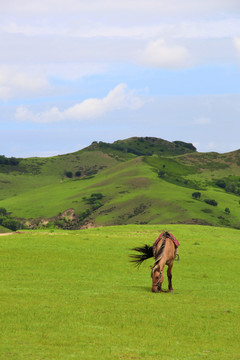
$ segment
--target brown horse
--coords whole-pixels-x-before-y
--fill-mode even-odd
[[[132,259],[132,262],[139,266],[140,266],[143,261],[154,256],[155,262],[153,266],[151,266],[152,288],[152,292],[166,292],[161,289],[163,281],[163,271],[165,264],[168,266],[167,274],[168,278],[168,291],[173,293],[172,280],[172,272],[173,262],[176,258],[178,256],[177,251],[179,244],[173,235],[167,232],[164,232],[158,237],[153,246],[146,245],[142,247],[138,247],[131,250],[141,253],[137,255],[131,255]]]

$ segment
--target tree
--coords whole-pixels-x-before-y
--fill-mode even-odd
[[[217,201],[216,201],[212,199],[206,199],[204,200],[205,202],[206,203],[213,206],[217,206],[218,205]]]
[[[88,204],[93,204],[97,202],[103,198],[103,194],[101,193],[92,193],[90,197],[85,199]]]
[[[225,213],[229,215],[230,213],[230,209],[229,208],[225,208]]]
[[[66,171],[65,174],[68,178],[72,178],[73,175],[71,171]]]
[[[158,177],[163,178],[165,174],[165,171],[161,170],[158,172]]]
[[[5,208],[1,207],[0,210],[0,215],[6,216],[7,214],[7,210]]]
[[[2,226],[3,226],[13,231],[15,231],[19,229],[22,229],[23,227],[23,226],[20,221],[15,220],[11,218],[5,218],[2,222]]]
[[[216,181],[216,185],[222,188],[226,188],[226,183],[223,179],[219,179]]]
[[[201,193],[199,192],[195,192],[193,193],[192,194],[192,198],[196,200],[199,199],[200,199],[201,195]]]
[[[228,185],[227,183],[225,190],[226,188],[226,192],[228,192],[235,193],[236,189],[236,187],[235,183],[229,183]]]

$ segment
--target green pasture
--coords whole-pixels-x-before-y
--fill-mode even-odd
[[[192,360],[197,359],[226,360],[224,359],[238,360],[240,352],[239,337],[239,310],[240,234],[238,230],[190,225],[126,225],[75,231],[29,231],[7,236],[0,237],[1,272],[0,307],[0,359],[23,360],[100,359]],[[138,271],[129,261],[130,248],[147,243],[151,245],[162,230],[167,230],[173,233],[180,243],[180,261],[173,264],[173,281],[174,293],[152,294],[149,265],[154,261],[148,260]],[[165,274],[164,288],[167,288],[167,279]]]

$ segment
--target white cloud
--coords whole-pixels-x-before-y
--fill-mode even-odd
[[[133,62],[138,55],[138,62],[151,67],[179,68],[206,63],[210,61],[220,62],[227,61],[232,63],[234,50],[231,39],[239,34],[240,20],[237,12],[240,7],[240,1],[214,0],[203,1],[181,0],[172,0],[168,2],[161,0],[123,0],[119,1],[107,0],[98,1],[94,0],[85,1],[75,0],[46,0],[36,1],[22,0],[19,4],[18,0],[13,0],[8,3],[2,0],[0,7],[0,27],[1,59],[6,63],[14,62],[25,63],[57,64],[62,63],[69,64],[61,74],[68,73],[72,63],[93,63],[97,64],[108,63]],[[2,88],[0,93],[7,93],[7,89]]]
[[[200,20],[195,18],[187,19],[174,20],[166,22],[162,21],[160,24],[157,22],[148,23],[147,21],[142,23],[138,22],[129,24],[119,23],[113,24],[110,22],[101,23],[93,19],[89,20],[82,19],[74,22],[67,18],[63,23],[61,19],[54,22],[50,16],[48,21],[38,21],[36,25],[33,20],[29,20],[29,24],[15,19],[9,22],[4,20],[0,28],[3,33],[17,36],[21,35],[36,38],[42,37],[46,39],[48,37],[62,37],[63,42],[67,39],[99,39],[132,40],[149,40],[158,38],[189,39],[204,40],[230,38],[235,37],[240,27],[240,19],[234,17],[223,19]]]
[[[61,63],[49,63],[45,65],[37,65],[37,68],[41,69],[42,73],[45,73],[49,77],[55,77],[59,79],[68,80],[76,80],[81,78],[85,76],[91,76],[101,74],[107,71],[108,67],[107,64],[102,63],[88,62],[70,62],[70,60],[67,64],[63,62]]]
[[[30,95],[38,93],[48,88],[49,84],[45,76],[39,74],[35,74],[29,73],[23,71],[19,68],[15,66],[0,66],[0,100],[6,101],[10,99],[19,95]]]
[[[194,1],[190,0],[172,0],[168,2],[164,0],[123,0],[119,1],[107,0],[90,0],[86,1],[76,0],[68,0],[67,2],[64,0],[31,0],[33,1],[23,0],[20,2],[16,0],[12,0],[11,2],[3,1],[1,3],[1,9],[3,13],[15,12],[33,14],[45,14],[52,13],[56,14],[63,13],[70,13],[95,11],[96,13],[103,12],[107,13],[111,12],[128,11],[145,14],[157,12],[164,15],[167,14],[186,14],[198,13],[207,15],[218,12],[225,13],[233,9],[237,12],[240,8],[240,5],[238,0],[211,0]]]
[[[142,99],[137,95],[134,90],[129,90],[126,84],[120,84],[109,92],[107,96],[103,98],[92,98],[88,99],[65,110],[61,111],[56,107],[53,107],[49,110],[35,114],[26,107],[22,106],[18,107],[16,111],[15,116],[17,120],[34,122],[41,123],[58,122],[68,120],[82,121],[87,119],[96,118],[115,110],[128,109],[135,110],[140,108],[144,103]]]
[[[144,51],[139,54],[139,62],[145,65],[152,67],[161,68],[161,67],[166,68],[178,68],[185,67],[189,64],[189,60],[190,56],[186,48],[178,45],[168,45],[163,39],[159,39],[155,41],[150,41],[147,45]]]
[[[234,45],[236,50],[237,50],[238,55],[240,58],[240,38],[239,37],[235,37],[233,41],[234,41]]]

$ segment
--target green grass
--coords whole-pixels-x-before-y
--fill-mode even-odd
[[[0,238],[1,269],[0,324],[0,359],[11,359],[15,360],[28,359],[40,360],[83,359],[140,359],[187,360],[200,359],[223,360],[227,359],[238,360],[240,351],[239,338],[239,271],[240,235],[239,231],[231,229],[197,226],[169,225],[139,226],[129,225],[125,226],[100,228],[70,232],[62,231],[45,232],[41,231],[32,231]],[[129,263],[130,248],[146,243],[152,244],[161,230],[170,230],[180,242],[180,261],[174,263],[173,272],[174,294],[151,294],[150,259],[138,270]],[[167,287],[166,275],[163,287]]]

